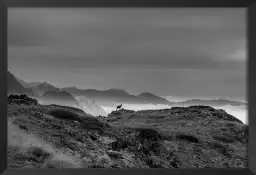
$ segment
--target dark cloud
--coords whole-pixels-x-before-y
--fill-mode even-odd
[[[130,8],[110,9],[94,8],[9,8],[8,17],[9,66],[18,72],[19,67],[33,66],[35,70],[43,69],[48,70],[75,72],[79,70],[88,69],[84,71],[91,76],[86,81],[104,89],[112,84],[118,86],[130,87],[131,92],[136,88],[122,82],[123,78],[117,80],[108,77],[109,83],[103,81],[108,74],[113,68],[119,71],[129,69],[140,72],[139,80],[129,73],[127,79],[131,79],[130,83],[136,83],[138,89],[146,89],[144,83],[138,83],[145,80],[157,85],[165,82],[158,82],[159,78],[166,74],[165,70],[173,69],[190,70],[204,70],[202,80],[199,84],[204,84],[208,75],[207,70],[213,70],[212,75],[219,75],[211,81],[216,83],[208,88],[214,94],[221,90],[226,91],[232,87],[236,93],[244,94],[245,84],[239,85],[241,78],[245,79],[245,74],[236,76],[237,72],[245,72],[246,58],[246,9],[240,8],[216,8],[212,9],[202,8],[163,8],[138,8],[134,9]],[[182,81],[183,84],[176,83],[177,88],[157,90],[158,86],[151,89],[155,92],[174,92],[178,94],[182,93],[201,93],[197,85],[191,87],[185,86],[191,81]],[[176,82],[188,79],[176,72],[170,81]],[[155,69],[162,70],[151,77],[139,70],[153,70]],[[198,75],[191,71],[188,76],[192,79],[197,79]],[[233,71],[234,77],[231,77],[221,70]],[[63,80],[62,84],[67,84],[72,80]],[[96,73],[103,68],[105,73]],[[33,72],[34,80],[38,74]],[[227,77],[223,82],[220,77]],[[231,86],[224,82],[230,82]],[[170,85],[169,81],[164,83]],[[27,71],[33,70],[26,68]],[[119,74],[125,76],[127,74]]]

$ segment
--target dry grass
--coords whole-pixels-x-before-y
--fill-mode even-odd
[[[32,156],[34,157],[41,158],[39,159],[44,161],[42,162],[38,162],[37,167],[39,166],[45,168],[49,167],[60,168],[78,168],[82,167],[79,158],[71,155],[69,153],[58,150],[53,146],[49,143],[47,143],[34,135],[25,133],[17,128],[11,121],[8,121],[8,147],[16,152],[11,154],[16,155],[22,155],[29,160]],[[8,166],[12,169],[11,165]]]
[[[52,110],[51,110],[47,113],[50,115],[55,117],[64,119],[69,120],[74,120],[79,122],[80,120],[79,116],[74,112],[66,109],[54,109]]]

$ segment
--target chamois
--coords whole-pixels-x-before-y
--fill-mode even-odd
[[[119,105],[116,107],[116,110],[121,109],[122,105],[123,104]]]

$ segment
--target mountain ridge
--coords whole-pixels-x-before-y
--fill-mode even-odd
[[[80,96],[85,96],[93,99],[99,103],[103,102],[108,101],[115,103],[132,103],[136,104],[140,103],[145,104],[149,103],[158,104],[167,104],[172,103],[167,100],[161,97],[154,95],[150,93],[141,93],[141,94],[136,96],[136,95],[129,94],[129,93],[122,89],[117,89],[113,88],[106,90],[105,90],[85,89],[85,90],[72,87],[73,88],[67,88],[63,88],[63,89],[73,94]],[[147,101],[147,98],[151,100],[152,101]]]
[[[11,72],[8,71],[7,78],[8,91],[8,95],[15,94],[25,94],[37,99],[40,103],[45,104],[57,104],[66,106],[77,107],[94,116],[100,114],[104,116],[108,114],[99,106],[91,100],[89,99],[85,101],[84,99],[79,102],[77,100],[72,94],[68,92],[54,86],[47,82],[27,82],[14,76]],[[29,87],[31,88],[24,88],[24,86]]]
[[[75,96],[83,96],[95,101],[98,105],[106,105],[110,104],[113,106],[118,103],[137,104],[155,104],[153,105],[161,104],[173,106],[177,106],[182,105],[180,106],[197,105],[208,105],[212,106],[233,105],[231,106],[247,105],[247,103],[232,100],[222,99],[223,98],[217,99],[208,100],[198,99],[194,99],[186,100],[179,102],[172,102],[163,97],[161,97],[149,92],[143,92],[138,95],[133,95],[122,89],[115,88],[111,88],[106,90],[86,89],[80,89],[76,87],[70,87],[58,88],[47,82],[32,82],[30,83],[20,79],[16,78],[18,82],[22,82],[21,85],[26,83],[28,88],[29,86],[36,95],[42,95],[48,91],[55,90],[59,90],[66,91]],[[25,89],[21,92],[29,91]],[[17,88],[24,89],[19,87]]]
[[[33,90],[31,88],[27,88],[23,86],[13,74],[8,70],[7,73],[7,90],[8,94],[23,94],[25,93],[31,96],[32,95],[34,94]]]
[[[216,99],[210,100],[194,99],[190,99],[192,100],[187,100],[182,102],[178,102],[175,104],[180,105],[203,105],[218,106],[229,105],[234,106],[247,105],[247,103],[243,102],[230,100],[224,99]]]

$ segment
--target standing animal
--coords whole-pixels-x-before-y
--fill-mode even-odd
[[[119,105],[116,107],[116,110],[121,109],[122,105],[123,104]]]

